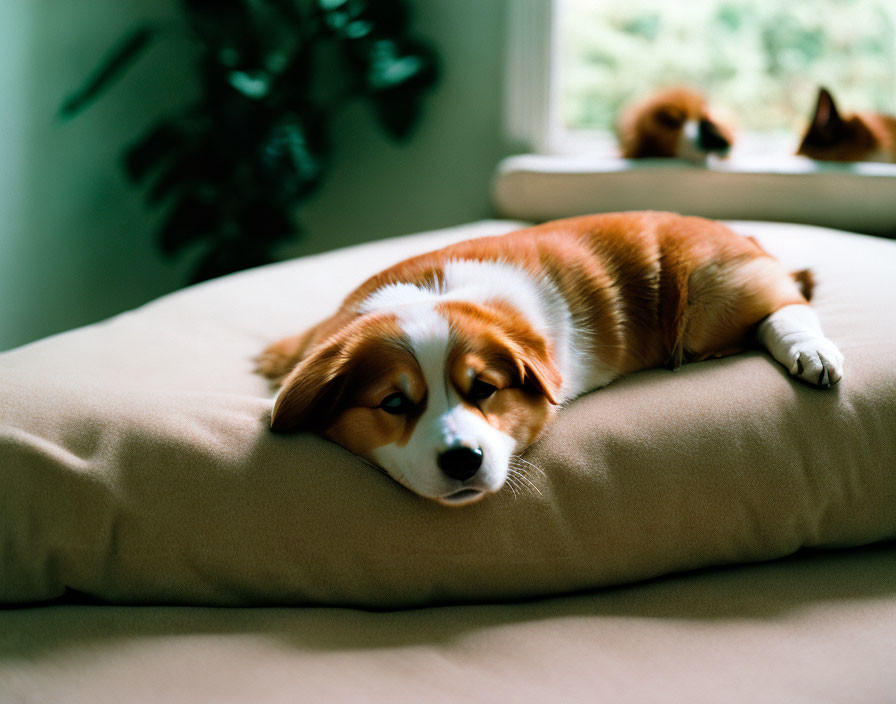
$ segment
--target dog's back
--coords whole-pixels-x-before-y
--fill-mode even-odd
[[[807,302],[793,278],[751,238],[740,236],[719,222],[661,212],[603,214],[563,219],[504,235],[462,242],[400,262],[364,282],[344,302],[339,311],[304,334],[269,347],[267,359],[277,367],[265,371],[271,378],[285,375],[309,350],[353,319],[371,294],[392,284],[441,280],[446,262],[460,260],[503,262],[526,272],[535,280],[550,280],[567,305],[574,324],[581,334],[577,344],[590,347],[592,373],[574,394],[602,386],[621,374],[656,366],[678,367],[684,362],[735,353],[744,349],[747,336],[758,321],[784,305]]]

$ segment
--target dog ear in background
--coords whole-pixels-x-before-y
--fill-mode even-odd
[[[680,87],[662,91],[622,111],[617,127],[622,156],[626,158],[679,158],[703,164],[711,154],[725,158],[734,142],[734,133],[732,128],[712,114],[704,96],[696,90]]]
[[[816,160],[837,161],[863,161],[896,162],[896,117],[876,113],[860,113],[841,115],[830,92],[823,87],[819,89],[814,115],[796,153]]]

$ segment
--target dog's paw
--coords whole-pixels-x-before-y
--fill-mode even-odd
[[[256,365],[254,371],[259,374],[266,377],[271,380],[280,380],[288,370],[288,361],[283,355],[268,351],[264,351],[253,359]]]
[[[278,385],[292,370],[299,362],[305,349],[308,337],[306,333],[282,339],[271,344],[253,359],[256,364],[255,372],[266,377]]]
[[[789,370],[790,374],[818,387],[827,388],[840,381],[843,375],[844,357],[837,347],[829,339],[822,337],[815,337],[801,341],[791,346],[788,351]]]

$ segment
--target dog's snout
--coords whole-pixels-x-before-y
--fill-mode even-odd
[[[707,152],[714,151],[724,152],[730,148],[730,142],[724,136],[716,125],[710,120],[704,118],[700,120],[698,130],[698,141],[700,148]]]
[[[479,469],[483,460],[482,450],[478,448],[462,447],[455,447],[438,454],[437,462],[439,467],[448,477],[462,481],[471,478]]]

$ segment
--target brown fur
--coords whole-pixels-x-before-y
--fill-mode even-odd
[[[509,376],[510,380],[526,387],[532,387],[554,404],[562,382],[559,373],[552,363],[549,342],[533,330],[530,323],[513,307],[502,301],[494,301],[486,305],[449,301],[438,305],[437,310],[448,319],[456,333],[456,344],[449,358],[449,367],[453,357],[460,353],[474,353],[485,362],[485,370],[492,369],[496,374]]]
[[[873,161],[896,162],[896,117],[877,113],[858,113],[841,115],[830,92],[820,87],[813,117],[803,137],[797,153],[816,160],[835,161]]]
[[[421,370],[392,314],[373,314],[352,319],[345,327],[311,349],[304,334],[274,343],[259,357],[259,371],[273,379],[280,378],[300,348],[308,353],[294,369],[288,370],[272,414],[272,429],[280,430],[298,427],[313,429],[368,460],[370,451],[388,443],[405,446],[426,403],[426,387]],[[468,397],[474,377],[498,387],[498,391],[487,399],[466,402],[469,407],[478,409],[490,424],[526,445],[538,434],[553,410],[554,397],[562,382],[551,361],[546,342],[516,310],[498,302],[491,306],[455,301],[440,304],[439,312],[450,320],[459,340],[449,353],[449,380],[463,397]],[[395,392],[405,393],[418,409],[410,413],[393,415],[378,409],[383,398]]]
[[[322,344],[307,349],[301,365],[295,366],[285,377],[282,383],[284,391],[278,397],[273,414],[276,428],[282,426],[300,426],[320,429],[332,415],[342,409],[346,403],[359,401],[353,382],[362,377],[369,384],[386,383],[385,375],[400,372],[404,367],[417,368],[412,355],[404,345],[403,333],[392,315],[381,314],[354,318]],[[266,349],[259,361],[259,371],[271,378],[279,377],[295,353],[296,344],[280,341]],[[276,355],[282,351],[288,355],[277,361]]]
[[[509,262],[539,278],[549,276],[565,299],[575,319],[582,321],[595,340],[594,360],[622,374],[742,351],[757,323],[784,305],[808,302],[800,290],[811,288],[807,272],[797,274],[800,286],[751,238],[741,237],[718,222],[666,213],[638,212],[588,216],[556,221],[504,235],[463,242],[403,261],[368,279],[348,296],[338,311],[305,333],[273,344],[261,355],[259,371],[274,380],[285,378],[271,418],[273,429],[305,428],[319,431],[361,456],[382,444],[408,442],[416,415],[392,416],[377,408],[382,398],[397,390],[404,391],[414,403],[425,406],[426,392],[418,366],[403,342],[401,329],[391,313],[358,314],[359,307],[377,289],[396,282],[423,284],[439,281],[445,262],[454,258]],[[467,399],[474,377],[499,388],[488,400],[466,400],[494,426],[515,438],[522,448],[532,442],[552,416],[556,396],[563,382],[553,360],[553,342],[538,334],[513,303],[511,291],[507,298],[482,304],[449,300],[438,304],[439,312],[450,321],[456,340],[448,356],[447,380]]]
[[[467,405],[481,412],[489,424],[515,439],[519,447],[525,447],[532,442],[552,415],[562,380],[551,360],[551,352],[545,339],[536,333],[518,311],[498,302],[488,305],[469,304],[452,300],[437,307],[450,320],[457,341],[448,356],[448,377],[462,397],[469,398],[472,379],[479,379],[499,389],[491,396],[480,401],[468,400]]]
[[[703,149],[703,153],[716,152],[723,155],[734,141],[733,129],[711,114],[705,99],[700,93],[688,88],[673,88],[655,94],[623,111],[617,127],[622,156],[626,158],[693,158],[694,154],[682,154],[680,139],[685,122],[691,120],[699,123],[705,120],[708,129],[720,139],[714,148]],[[722,145],[723,140],[728,146]]]

